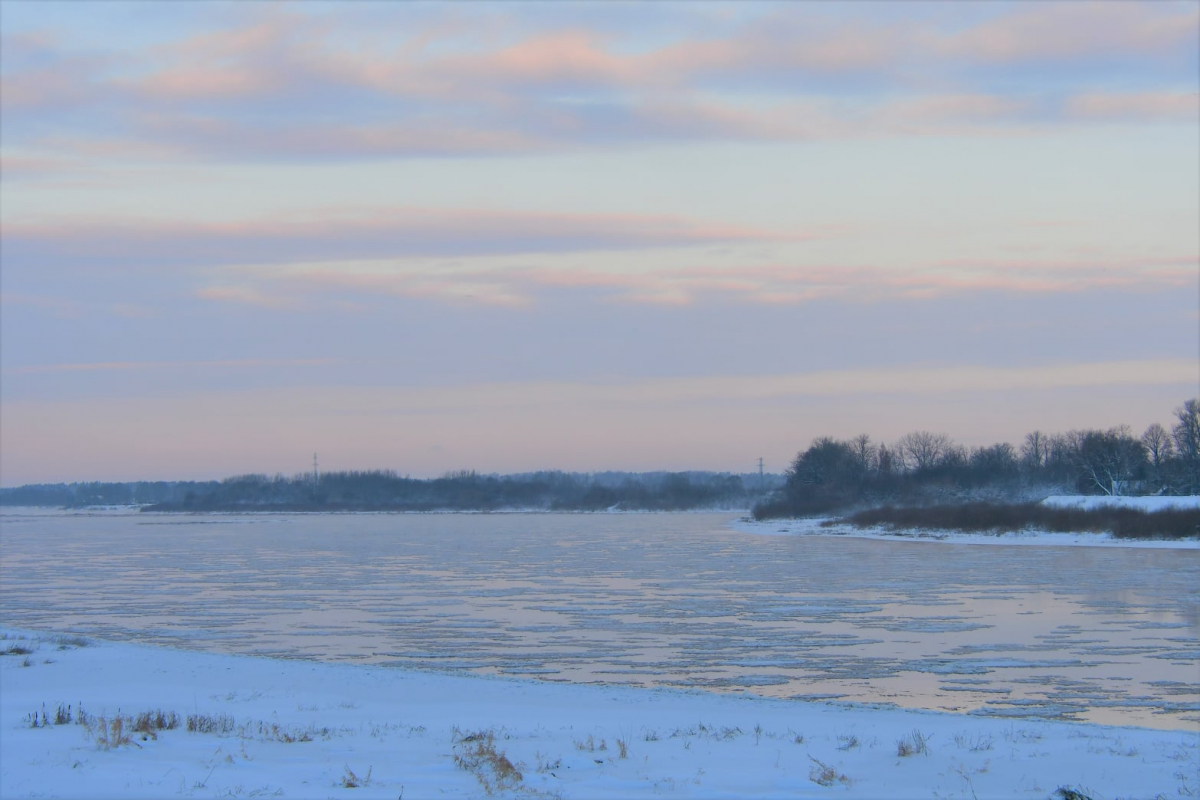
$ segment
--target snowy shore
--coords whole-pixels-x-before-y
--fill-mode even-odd
[[[1005,719],[711,694],[456,676],[379,668],[186,652],[125,643],[88,642],[8,629],[0,643],[0,734],[0,797],[19,797],[479,797],[491,790],[500,796],[587,797],[798,797],[897,798],[1049,797],[1062,786],[1095,798],[1177,796],[1200,792],[1200,732],[1162,731],[1023,719]],[[146,711],[149,733],[131,731]]]
[[[1057,533],[1034,530],[1000,533],[963,533],[940,530],[895,530],[882,526],[862,528],[847,524],[823,525],[828,517],[791,518],[756,521],[747,516],[731,523],[731,527],[742,532],[765,535],[805,535],[836,536],[888,540],[989,545],[1042,545],[1140,548],[1200,549],[1200,539],[1171,540],[1121,539],[1106,533],[1083,532],[1079,533]],[[1150,512],[1173,508],[1200,508],[1200,496],[1168,497],[1109,497],[1073,496],[1048,496],[1042,503],[1048,506],[1085,508],[1116,507],[1133,508]]]

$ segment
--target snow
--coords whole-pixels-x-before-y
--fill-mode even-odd
[[[804,797],[891,798],[1048,797],[1060,787],[1071,787],[1094,798],[1176,796],[1200,792],[1200,731],[1165,731],[1024,719],[1009,719],[692,692],[449,675],[387,668],[197,653],[127,643],[77,642],[10,628],[0,646],[33,652],[0,656],[0,796],[125,797],[476,797],[488,794],[476,771],[502,796],[595,797]],[[150,711],[233,719],[226,733],[187,732],[186,724],[105,748],[94,725],[52,724],[59,704],[108,721]],[[505,784],[493,767],[502,753],[522,774]],[[926,740],[927,752],[901,757],[898,743]],[[30,727],[29,716],[44,710],[51,725]]]
[[[1075,495],[1058,495],[1048,497],[1042,501],[1044,505],[1056,507],[1074,507],[1088,509],[1107,507],[1133,508],[1145,511],[1158,511],[1172,508],[1185,509],[1200,507],[1200,496],[1097,496]]]
[[[840,536],[871,539],[985,545],[1081,546],[1135,548],[1200,549],[1200,539],[1173,540],[1120,539],[1106,533],[1083,532],[1079,533],[1057,533],[1030,529],[1018,532],[994,533],[967,533],[928,529],[895,530],[884,526],[861,528],[847,524],[822,525],[831,518],[817,517],[755,521],[747,516],[732,523],[733,528],[742,532],[763,535],[795,535]],[[1042,503],[1050,506],[1091,508],[1117,506],[1153,511],[1169,508],[1200,508],[1200,496],[1164,497],[1048,496]]]

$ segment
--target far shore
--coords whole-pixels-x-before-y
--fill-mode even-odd
[[[742,532],[764,535],[832,536],[899,541],[942,542],[961,544],[1082,546],[1144,548],[1200,549],[1200,536],[1187,538],[1120,538],[1105,532],[1052,532],[1034,529],[1008,532],[967,532],[922,528],[895,528],[884,526],[861,527],[840,521],[844,515],[756,520],[748,516],[736,520],[731,527]],[[1079,508],[1083,509],[1128,508],[1150,513],[1170,509],[1200,509],[1200,496],[1160,497],[1155,496],[1113,497],[1064,495],[1047,497],[1041,504],[1053,508]]]

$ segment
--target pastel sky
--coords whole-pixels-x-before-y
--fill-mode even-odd
[[[777,472],[816,435],[896,437],[916,428],[943,432],[968,445],[1020,440],[1027,431],[1159,422],[1200,389],[1200,10],[1195,2],[397,3],[0,2],[0,482],[210,478],[248,472],[301,472],[317,450],[324,469],[390,468],[418,477],[452,470],[754,469],[759,456]]]

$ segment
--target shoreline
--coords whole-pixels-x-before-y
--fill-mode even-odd
[[[1188,770],[1200,757],[1200,733],[1021,718],[1001,718],[679,690],[567,684],[507,677],[480,677],[365,666],[192,652],[132,643],[93,642],[81,647],[68,637],[7,628],[0,645],[6,650],[23,641],[30,654],[0,656],[0,747],[0,795],[90,797],[231,796],[353,797],[481,796],[488,780],[500,796],[586,797],[723,796],[789,797],[821,794],[836,786],[840,796],[856,798],[1009,796],[1045,797],[1060,787],[1109,795],[1169,795],[1200,790],[1200,776]],[[177,714],[181,726],[105,749],[94,720],[127,717],[126,733],[139,713]],[[43,710],[52,722],[59,704],[70,705],[75,721],[30,728],[28,716]],[[187,732],[188,717],[230,721],[223,732]],[[504,780],[489,752],[504,757],[521,778]],[[92,719],[92,733],[77,721],[80,703]],[[901,756],[903,742],[926,751]]]
[[[787,518],[757,521],[747,516],[730,521],[730,529],[752,535],[779,536],[820,536],[838,538],[851,538],[887,541],[992,546],[1078,546],[1116,548],[1200,550],[1200,539],[1120,539],[1109,533],[1092,532],[1074,533],[1058,533],[1034,530],[1018,532],[992,533],[969,533],[929,529],[907,529],[895,530],[883,527],[861,528],[848,524],[821,525],[831,517]]]

